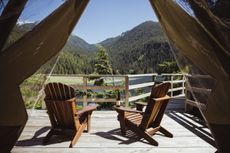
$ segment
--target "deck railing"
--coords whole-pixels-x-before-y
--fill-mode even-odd
[[[141,77],[152,77],[152,81],[151,81],[129,85],[127,86],[128,90],[140,89],[153,86],[155,83],[164,82],[170,82],[171,84],[171,88],[169,89],[169,93],[172,98],[177,98],[186,96],[185,95],[185,75],[183,74],[163,74],[159,75],[155,73],[151,74],[145,74],[131,75],[127,75],[128,79],[132,78]],[[144,92],[141,94],[136,95],[127,97],[126,100],[126,106],[130,102],[136,101],[147,97],[150,96],[151,92],[149,90],[148,92]],[[129,82],[128,80],[127,82]]]
[[[155,83],[160,82],[171,82],[171,87],[169,93],[171,97],[183,97],[185,94],[185,74],[163,74],[159,75],[155,73],[150,74],[126,75],[52,75],[49,82],[62,82],[68,84],[72,86],[76,89],[83,91],[84,95],[82,97],[78,97],[77,100],[83,102],[83,105],[87,105],[88,102],[96,102],[94,103],[103,102],[107,102],[122,103],[127,107],[131,101],[132,102],[148,97],[150,94],[150,87],[154,85]],[[87,96],[90,89],[96,93],[102,90],[109,90],[116,91],[117,95],[113,98],[109,98],[103,97],[99,98],[95,96]],[[102,86],[94,84],[95,80],[100,78],[107,84]],[[138,93],[138,94],[134,91],[142,91]]]
[[[185,101],[185,112],[187,112],[189,106],[196,107],[200,108],[200,110],[206,110],[207,100],[212,90],[211,88],[214,86],[215,82],[210,75],[186,75],[186,77],[190,83],[191,84],[186,84]]]

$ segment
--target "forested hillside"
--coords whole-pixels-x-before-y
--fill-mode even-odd
[[[95,45],[91,45],[89,44],[85,41],[77,36],[71,35],[68,40],[66,44],[62,50],[59,54],[59,59],[56,66],[55,67],[53,73],[56,74],[89,74],[93,73],[93,64],[96,47]],[[47,69],[46,73],[49,73],[52,67],[53,67],[57,57],[53,59],[45,65],[43,66],[44,70],[46,67]]]
[[[96,49],[96,47],[97,46],[88,44],[87,42],[77,36],[71,35],[68,40],[66,44],[60,53],[52,59],[46,64],[42,66],[38,72],[39,73],[50,73],[50,72],[54,65],[57,59],[57,56],[59,56],[59,59],[56,66],[55,67],[53,73],[56,74],[89,74],[93,72],[93,64],[92,64],[94,53]],[[36,24],[37,23],[25,23],[27,24],[17,25],[16,26],[11,34],[5,47],[14,42],[20,38],[27,32],[31,30]]]
[[[123,33],[119,36],[113,38],[109,38],[99,43],[107,50],[112,64],[113,73],[125,74],[132,73],[150,73],[155,72],[159,64],[165,61],[169,62],[174,61],[173,57],[170,51],[170,48],[159,25],[160,24],[156,22],[148,21],[137,26],[130,30]],[[59,56],[59,60],[53,72],[55,74],[89,74],[93,73],[94,69],[95,61],[95,56],[97,51],[96,44],[90,44],[85,41],[77,36],[71,35],[67,42],[67,43],[60,53],[41,68],[38,72],[45,73],[49,73],[54,65],[58,55]],[[15,41],[29,31],[34,27],[36,23],[29,23],[29,24],[16,25],[14,32],[11,35],[8,41],[8,45]]]
[[[156,22],[148,21],[137,26],[131,30],[124,33],[117,37],[108,39],[100,43],[108,50],[110,56],[113,68],[115,71],[123,74],[126,73],[148,73],[155,72],[157,65],[165,61],[174,61],[173,57],[170,51],[170,48],[167,42],[159,25],[160,24]]]

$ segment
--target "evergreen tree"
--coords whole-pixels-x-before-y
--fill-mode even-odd
[[[106,50],[103,46],[99,45],[97,45],[97,49],[98,49],[97,55],[95,63],[95,73],[100,74],[112,74],[112,70],[111,63],[110,63],[108,54]]]
[[[180,71],[179,67],[178,67],[176,62],[174,61],[165,61],[163,62],[159,64],[158,64],[156,69],[157,73],[179,73]]]
[[[111,63],[110,63],[108,54],[106,50],[103,46],[99,45],[97,45],[97,54],[95,62],[94,73],[99,74],[112,74],[112,70]],[[94,85],[99,86],[106,85],[103,78],[100,77],[95,79]],[[105,109],[103,108],[109,109],[107,108],[111,109],[113,104],[109,102],[104,102],[106,103],[100,103],[100,108]],[[101,96],[105,95],[104,96],[108,95],[108,93],[111,93],[111,91],[104,91],[104,94]],[[114,94],[113,91],[112,92]],[[99,94],[98,95],[99,97]]]

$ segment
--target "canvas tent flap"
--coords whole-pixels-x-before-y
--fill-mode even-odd
[[[1,14],[0,19],[0,51],[1,51],[5,44],[9,35],[17,21],[18,18],[23,10],[25,5],[27,2],[27,0],[21,0],[15,1],[9,0],[7,3],[7,4],[4,9],[3,8],[1,13],[1,6],[1,5],[4,6],[4,5],[3,1],[0,1],[0,14]]]
[[[65,44],[76,23],[80,17],[82,13],[88,2],[88,0],[67,0],[66,2],[50,15],[42,21],[29,32],[5,50],[0,54],[0,68],[3,73],[1,73],[1,86],[0,90],[1,98],[1,105],[0,110],[1,114],[0,119],[0,125],[19,125],[25,123],[26,117],[25,109],[18,86],[27,78],[33,74],[39,68],[52,57],[60,51]]]
[[[225,45],[225,41],[221,42],[219,38],[217,38],[209,28],[205,28],[205,25],[200,21],[195,18],[194,14],[190,14],[181,8],[176,1],[168,0],[150,0],[153,7],[165,32],[166,33],[171,44],[183,54],[187,58],[195,64],[200,70],[209,75],[216,81],[216,83],[210,94],[207,105],[207,109],[203,112],[208,122],[218,124],[230,124],[230,94],[226,91],[230,91],[230,85],[229,72],[227,64],[229,63],[230,59],[227,53],[230,49]],[[219,23],[218,25],[213,22],[214,25],[221,27]],[[221,34],[217,36],[221,38]],[[219,21],[221,24],[225,25]],[[223,57],[221,56],[226,55]]]

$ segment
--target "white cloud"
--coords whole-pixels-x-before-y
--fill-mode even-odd
[[[24,20],[20,20],[20,18],[17,22],[17,25],[21,25],[30,23],[34,23],[36,21]]]

